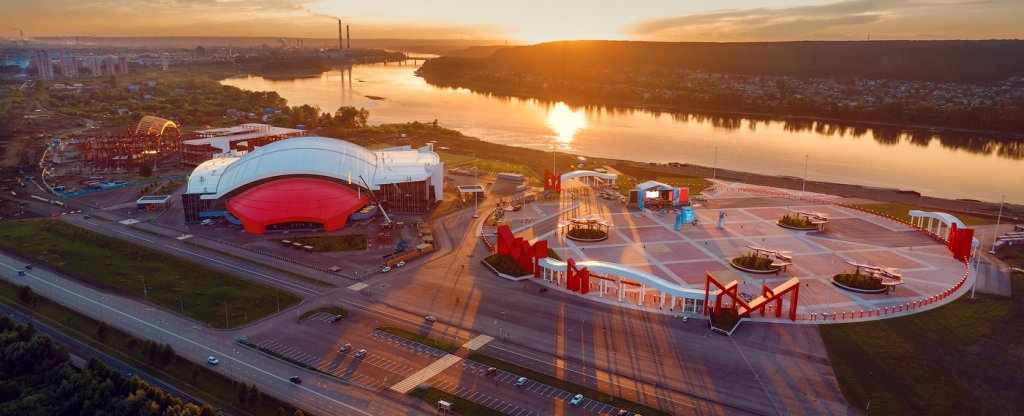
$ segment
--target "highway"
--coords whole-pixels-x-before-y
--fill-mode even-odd
[[[184,318],[141,302],[101,293],[70,278],[62,277],[39,266],[27,271],[25,276],[17,276],[16,272],[24,267],[24,262],[5,254],[0,254],[0,277],[19,285],[28,285],[44,296],[125,331],[159,342],[171,344],[180,356],[197,363],[205,363],[207,356],[216,356],[221,363],[214,369],[230,377],[254,383],[265,393],[273,395],[317,414],[331,415],[432,414],[432,408],[416,399],[373,392],[340,383],[331,378],[297,368],[292,365],[234,344],[235,335],[240,331],[229,332],[205,329]],[[291,375],[301,375],[306,381],[298,386],[288,381]]]

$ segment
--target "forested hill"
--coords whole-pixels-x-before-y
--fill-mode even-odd
[[[612,41],[567,41],[501,49],[486,59],[442,58],[427,64],[425,71],[444,71],[446,67],[477,70],[498,69],[550,74],[564,72],[635,69],[641,72],[666,68],[688,70],[700,70],[714,73],[812,77],[910,80],[915,81],[978,83],[1000,81],[1012,76],[1024,75],[1024,40],[988,40],[984,41],[830,41],[735,43],[679,43]]]

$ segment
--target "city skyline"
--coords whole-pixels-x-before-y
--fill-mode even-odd
[[[712,3],[669,3],[650,0],[598,7],[575,0],[555,3],[527,0],[513,3],[487,4],[446,0],[429,4],[405,0],[390,2],[385,6],[375,3],[346,4],[301,0],[259,0],[242,2],[231,0],[69,2],[65,0],[55,0],[6,6],[6,19],[0,20],[6,38],[57,36],[253,36],[331,38],[335,29],[329,20],[339,19],[352,26],[357,38],[500,39],[524,43],[579,39],[675,41],[761,41],[907,39],[971,39],[1022,38],[1019,22],[1024,18],[1024,6],[1009,0],[898,0],[786,1],[775,2],[736,0]]]

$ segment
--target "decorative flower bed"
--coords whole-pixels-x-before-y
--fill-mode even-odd
[[[884,292],[886,289],[880,280],[870,275],[854,272],[856,273],[846,273],[834,275],[832,279],[834,285],[841,288],[857,292],[866,293],[877,293]]]
[[[585,242],[593,242],[606,240],[609,234],[605,231],[597,229],[581,228],[573,228],[568,231],[566,235],[570,240]]]
[[[781,269],[778,267],[772,266],[772,260],[752,253],[730,259],[730,264],[734,267],[741,270],[752,273],[775,273]]]
[[[798,216],[794,216],[787,214],[777,221],[777,225],[790,229],[801,230],[817,230],[817,226],[812,223],[809,219]]]

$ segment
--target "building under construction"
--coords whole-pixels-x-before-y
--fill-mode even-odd
[[[54,141],[52,161],[57,164],[80,163],[93,170],[121,170],[144,164],[151,164],[155,166],[162,160],[176,161],[180,156],[182,137],[179,127],[171,121],[153,116],[144,116],[139,123],[124,130],[89,134],[77,134]]]

